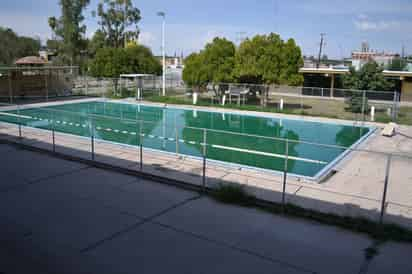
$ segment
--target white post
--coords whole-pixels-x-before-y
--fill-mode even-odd
[[[371,117],[371,121],[375,121],[375,106],[372,106],[371,109],[371,114],[370,112]]]
[[[198,94],[199,93],[195,92],[193,94],[193,104],[196,105],[197,103],[198,98]]]
[[[226,99],[226,95],[223,95],[222,100],[222,106],[226,105],[225,104]]]
[[[280,110],[283,110],[284,106],[284,102],[282,97],[280,100],[280,105],[279,106]]]

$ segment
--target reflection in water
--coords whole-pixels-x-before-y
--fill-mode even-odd
[[[263,168],[278,170],[283,170],[285,158],[278,155],[285,155],[286,151],[286,145],[285,141],[259,137],[243,135],[242,134],[257,135],[295,140],[299,140],[299,136],[291,130],[284,129],[277,121],[270,119],[265,119],[249,116],[244,116],[229,114],[225,117],[220,114],[203,112],[198,112],[198,117],[194,117],[188,112],[183,113],[185,125],[191,127],[199,129],[184,128],[182,133],[185,140],[195,140],[196,144],[187,144],[201,153],[202,146],[197,145],[198,142],[203,142],[203,128],[211,129],[207,131],[207,158],[222,161],[235,163]],[[298,156],[296,149],[297,143],[293,142],[289,142],[288,149],[290,156]],[[288,170],[293,170],[296,160],[288,160]],[[237,134],[229,133],[232,132]]]

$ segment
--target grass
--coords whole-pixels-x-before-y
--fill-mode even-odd
[[[302,99],[298,97],[288,97],[285,104],[285,108],[281,110],[274,104],[265,107],[258,104],[260,103],[258,102],[249,101],[247,105],[227,104],[223,106],[219,104],[213,104],[209,98],[204,98],[200,97],[197,104],[198,106],[202,106],[249,111],[276,113],[317,117],[322,117],[335,119],[356,120],[362,120],[364,116],[346,110],[346,105],[343,101],[335,100],[329,100],[313,98],[306,98]],[[180,105],[192,105],[192,99],[183,95],[169,96],[164,97],[156,95],[147,96],[143,99],[152,102]],[[408,125],[412,125],[412,107],[401,107],[398,116],[396,123]],[[382,110],[381,112],[376,112],[375,122],[387,123],[391,121],[391,118]],[[276,102],[280,101],[280,97],[273,97],[272,100]],[[368,115],[364,119],[369,120]]]
[[[342,216],[330,213],[324,213],[290,204],[286,204],[283,208],[280,203],[273,203],[269,206],[260,204],[256,198],[245,191],[243,187],[234,185],[221,185],[212,191],[211,196],[216,200],[223,203],[237,205],[247,207],[254,207],[273,214],[284,214],[290,216],[307,219],[328,225],[339,227],[354,232],[367,234],[380,243],[389,240],[400,242],[412,242],[412,231],[395,224],[381,224],[362,217],[354,217]],[[365,252],[367,257],[376,255],[374,250],[365,250]]]

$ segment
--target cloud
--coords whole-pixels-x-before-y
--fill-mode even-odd
[[[364,32],[377,32],[392,31],[396,32],[408,29],[412,26],[412,21],[387,20],[371,20],[368,18],[364,18],[362,19],[358,19],[354,21],[354,24],[356,28],[357,29]]]

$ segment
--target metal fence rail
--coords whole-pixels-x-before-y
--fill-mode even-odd
[[[308,141],[240,133],[199,127],[188,127],[176,124],[168,125],[161,121],[150,121],[142,119],[130,119],[90,114],[86,115],[73,112],[68,112],[53,108],[38,108],[39,117],[31,117],[23,111],[29,109],[33,110],[33,106],[6,105],[2,104],[0,114],[11,118],[10,123],[0,123],[0,132],[9,136],[16,136],[20,142],[48,149],[54,152],[72,153],[77,156],[81,155],[94,161],[108,161],[114,165],[121,165],[126,160],[128,167],[133,168],[133,162],[140,171],[171,177],[169,169],[181,180],[207,188],[213,188],[223,183],[240,183],[249,191],[260,198],[283,204],[289,203],[326,212],[336,212],[342,215],[360,216],[381,222],[394,222],[412,228],[412,215],[407,214],[412,207],[412,203],[407,198],[412,190],[412,176],[409,168],[412,161],[412,153],[381,150],[355,146],[349,147],[317,143]],[[275,149],[263,150],[256,148],[251,152],[247,147],[241,151],[249,156],[258,153],[273,156],[283,162],[283,168],[273,173],[240,165],[238,167],[213,160],[209,154],[210,148],[219,149],[214,142],[209,139],[213,134],[224,134],[249,138],[255,143],[259,140],[270,140],[282,143],[282,153]],[[320,185],[315,185],[303,177],[297,177],[290,172],[290,165],[295,161],[300,161],[290,152],[294,144],[309,145],[321,149],[337,149],[347,151],[349,162],[343,161],[329,173]],[[68,135],[61,130],[62,120],[58,122],[55,117],[61,112],[72,117],[65,125],[79,128],[83,136]],[[118,126],[120,121],[128,125],[130,129],[118,128],[98,128],[100,119],[113,120]],[[180,146],[184,142],[191,143],[196,149],[194,156],[182,153]],[[173,149],[167,152],[150,148],[150,142],[164,143]],[[129,145],[119,144],[113,141],[113,136],[125,136],[127,132]],[[183,130],[190,130],[196,132],[192,139],[178,134]],[[101,134],[102,130],[111,134],[106,137]],[[158,133],[153,131],[154,125],[160,129]],[[24,120],[37,121],[28,125]],[[227,174],[222,177],[216,176],[219,172]],[[231,149],[243,149],[232,144]],[[14,117],[10,110],[18,111]],[[350,208],[345,200],[353,204]],[[365,195],[365,189],[371,192]],[[322,161],[314,157],[314,161]]]

